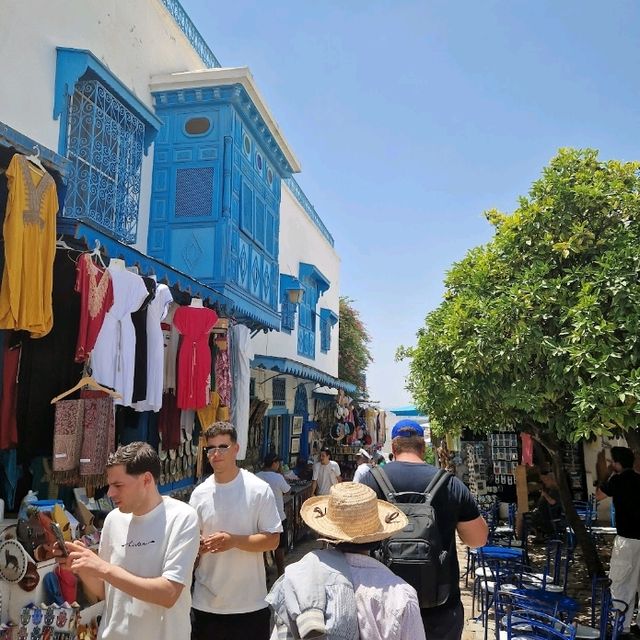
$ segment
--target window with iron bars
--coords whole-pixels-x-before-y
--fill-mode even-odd
[[[67,139],[67,155],[73,166],[65,203],[65,217],[86,218],[94,221],[125,242],[130,244],[136,242],[141,176],[141,168],[144,146],[145,125],[100,81],[93,79],[84,79],[77,83],[69,104]]]
[[[276,378],[272,380],[272,406],[277,407],[282,407],[286,406],[286,380],[283,378]]]

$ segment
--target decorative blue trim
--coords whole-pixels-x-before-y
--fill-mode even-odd
[[[102,231],[95,228],[87,221],[80,221],[75,224],[75,238],[83,238],[88,248],[93,248],[95,241],[99,241],[104,248],[108,256],[124,259],[127,265],[137,265],[141,273],[148,274],[155,274],[158,280],[164,282],[170,286],[176,286],[192,295],[197,295],[211,304],[216,304],[224,316],[233,317],[247,325],[251,329],[279,329],[279,316],[274,313],[267,314],[256,308],[255,304],[245,301],[231,292],[223,293],[204,284],[184,273],[157,259],[148,256]]]
[[[221,65],[192,21],[186,11],[178,0],[160,0],[164,6],[191,44],[193,48],[207,67],[221,67]]]
[[[264,120],[249,94],[241,83],[194,88],[160,90],[152,91],[157,112],[177,105],[181,107],[189,105],[218,105],[222,103],[232,104],[237,110],[252,134],[259,142],[269,161],[282,178],[287,178],[294,170],[287,160],[280,146],[271,133],[268,125]]]
[[[336,313],[331,310],[327,308],[321,308],[320,311],[321,320],[325,319],[330,322],[331,326],[335,326],[339,321],[339,317]]]
[[[251,363],[251,367],[258,369],[265,369],[287,374],[312,381],[331,388],[342,389],[347,393],[354,394],[357,390],[356,386],[352,384],[329,375],[319,370],[294,360],[272,356],[256,355]]]
[[[68,178],[72,168],[69,160],[25,135],[12,128],[8,125],[0,121],[0,146],[12,147],[18,152],[24,155],[31,155],[37,146],[40,152],[40,159],[44,165],[60,174],[64,179]]]
[[[320,296],[330,288],[330,282],[315,265],[308,263],[301,263],[299,265],[299,272],[300,280],[304,280],[306,278],[310,278],[317,283]]]
[[[284,178],[284,183],[288,186],[294,196],[312,221],[331,246],[334,246],[334,239],[333,237],[324,224],[322,220],[296,180],[291,176]]]
[[[57,54],[53,117],[57,119],[62,116],[59,153],[66,153],[66,125],[66,120],[69,103],[69,97],[73,94],[78,80],[87,73],[95,77],[112,90],[119,99],[141,120],[145,123],[145,154],[162,126],[162,121],[143,103],[108,69],[89,51],[89,50],[58,47]]]

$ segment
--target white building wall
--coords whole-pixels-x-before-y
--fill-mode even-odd
[[[334,248],[330,245],[285,184],[283,182],[280,212],[280,235],[279,264],[280,272],[298,277],[300,262],[313,263],[330,282],[330,288],[319,299],[317,307],[316,338],[316,358],[311,360],[297,353],[297,338],[298,316],[296,312],[296,328],[289,334],[282,332],[259,333],[252,341],[255,354],[287,358],[304,363],[335,377],[338,377],[338,341],[339,323],[332,328],[330,351],[325,354],[320,349],[320,308],[329,308],[338,315],[339,309],[340,281],[340,260]]]
[[[53,119],[56,60],[56,46],[89,50],[131,91],[152,110],[152,100],[149,88],[149,78],[154,75],[201,69],[204,65],[181,30],[159,0],[0,0],[0,121],[53,150],[58,152],[59,120]],[[152,146],[143,161],[137,248],[145,252],[147,236],[153,153]]]

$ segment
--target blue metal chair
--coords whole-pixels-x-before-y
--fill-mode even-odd
[[[508,605],[505,625],[507,640],[560,640],[565,639],[574,640],[576,631],[574,626],[566,623],[552,615],[526,608],[514,608]]]

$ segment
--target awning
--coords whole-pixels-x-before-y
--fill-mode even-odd
[[[422,416],[423,414],[413,405],[408,405],[399,407],[387,410],[398,416],[412,417],[413,416]]]
[[[310,278],[316,281],[320,294],[326,292],[330,287],[330,282],[315,265],[301,262],[299,265],[299,275],[300,279]]]
[[[72,234],[78,239],[83,239],[89,249],[94,248],[96,241],[103,247],[109,257],[123,259],[128,266],[136,265],[142,275],[154,274],[159,281],[178,288],[194,296],[199,296],[218,308],[222,316],[234,318],[251,329],[279,329],[279,323],[267,324],[247,302],[232,300],[212,287],[202,283],[190,276],[155,258],[151,257],[120,241],[104,231],[99,230],[86,221],[81,221],[66,219],[63,224],[65,231],[72,224]],[[61,226],[59,218],[59,232]]]
[[[343,390],[347,393],[352,394],[356,393],[356,386],[352,384],[329,375],[317,369],[294,360],[273,356],[257,355],[251,362],[251,368],[270,370],[291,375],[318,383],[324,386]]]

